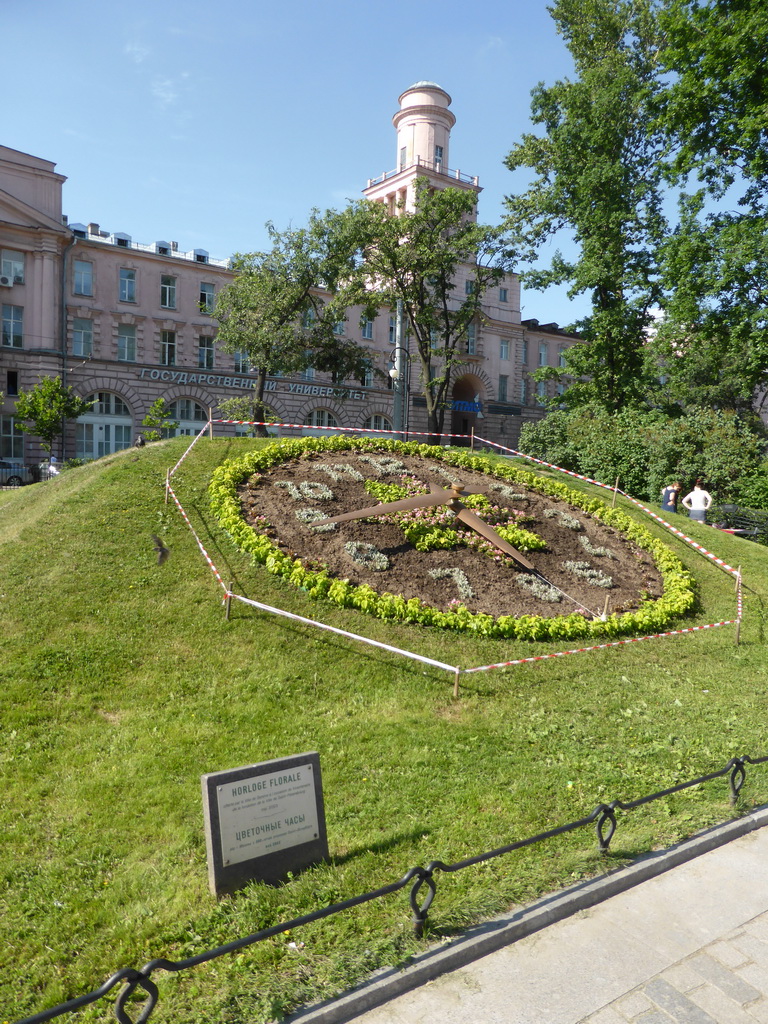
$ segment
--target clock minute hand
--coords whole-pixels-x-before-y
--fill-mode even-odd
[[[521,566],[538,575],[539,574],[532,564],[515,548],[499,535],[495,530],[472,511],[463,505],[456,513],[457,518],[486,539],[497,548],[511,557]]]
[[[312,523],[312,527],[333,523],[337,523],[355,519],[386,515],[393,512],[410,510],[416,508],[433,506],[447,503],[453,497],[452,492],[442,491],[437,491],[427,494],[422,494],[409,498],[381,504],[371,507],[344,513],[337,516],[321,520],[317,520]]]

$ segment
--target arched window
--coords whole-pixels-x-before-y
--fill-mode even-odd
[[[133,421],[131,411],[125,402],[116,394],[109,392],[96,392],[86,396],[86,401],[93,402],[93,407],[76,421],[76,457],[83,459],[93,459],[129,447],[132,442]]]
[[[368,430],[383,431],[392,431],[392,424],[388,418],[380,414],[375,414],[365,419],[364,428]]]
[[[179,425],[175,430],[168,431],[167,436],[190,435],[195,435],[199,433],[204,425],[208,420],[208,413],[201,405],[190,399],[179,399],[170,404],[168,418],[173,421],[178,421]]]
[[[334,427],[338,426],[337,422],[332,414],[328,410],[322,409],[315,409],[308,414],[304,421],[306,426],[319,427]]]

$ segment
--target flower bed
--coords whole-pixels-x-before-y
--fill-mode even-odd
[[[277,442],[226,463],[215,471],[210,487],[212,508],[237,545],[270,571],[308,592],[311,596],[376,615],[381,618],[473,632],[486,636],[539,640],[573,640],[658,632],[692,609],[694,601],[693,579],[668,547],[621,510],[611,508],[604,502],[515,466],[495,463],[469,452],[417,444],[336,436],[328,438],[306,438]],[[330,507],[326,491],[361,476],[393,475],[402,468],[402,459],[425,460],[425,465],[445,467],[446,480],[452,468],[464,473],[483,474],[494,497],[525,502],[527,495],[546,496],[555,506],[568,503],[561,515],[544,516],[530,536],[540,542],[539,531],[549,524],[560,529],[559,537],[573,540],[572,557],[564,559],[582,567],[569,577],[583,587],[601,587],[580,593],[610,596],[616,574],[616,543],[577,543],[590,521],[607,527],[636,552],[639,579],[649,577],[647,552],[660,576],[663,591],[656,597],[638,592],[636,608],[599,617],[577,610],[567,613],[567,601],[552,601],[552,594],[523,581],[524,573],[518,573],[520,585],[512,588],[521,600],[530,599],[530,612],[497,615],[470,609],[471,598],[455,603],[462,570],[442,566],[420,572],[446,587],[454,586],[452,597],[441,609],[421,599],[379,588],[387,582],[387,569],[368,547],[355,549],[370,565],[372,583],[355,581],[324,563],[321,557],[299,558],[281,546],[280,529],[270,522],[248,525],[238,491],[250,477],[253,509],[258,509],[258,491],[266,475],[289,462],[294,468],[296,498],[291,497],[291,489],[276,479],[284,503],[300,499]],[[327,490],[297,476],[322,456],[328,460],[333,453],[352,453],[366,461],[352,465],[327,461],[317,467],[329,482]],[[312,520],[335,513],[300,507],[292,513],[308,537]],[[439,537],[433,536],[422,558],[439,557]],[[477,583],[467,579],[460,592],[476,597]],[[525,516],[511,516],[515,522],[498,530],[528,530],[518,524]],[[314,551],[322,553],[321,540],[328,544],[329,535],[313,539]],[[604,564],[593,568],[583,557],[591,553]]]

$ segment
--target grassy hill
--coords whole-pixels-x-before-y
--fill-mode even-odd
[[[222,593],[176,507],[164,504],[164,478],[189,443],[181,438],[112,456],[42,484],[0,493],[1,622],[0,815],[0,1020],[13,1020],[94,989],[113,972],[161,956],[179,959],[400,878],[410,868],[440,858],[448,864],[585,815],[600,801],[630,799],[722,767],[732,755],[768,753],[765,737],[766,658],[763,637],[768,549],[681,519],[687,532],[745,573],[745,619],[739,648],[730,627],[465,677],[456,701],[448,674],[233,603],[230,621],[223,616]],[[397,964],[424,945],[412,936],[407,891],[178,975],[154,974],[162,993],[154,1016],[167,1022],[267,1022],[305,1001],[331,996],[381,965]],[[331,861],[276,888],[256,885],[218,903],[208,893],[200,782],[201,774],[311,750],[320,751]],[[313,602],[308,595],[250,565],[210,517],[206,488],[214,467],[258,441],[203,440],[175,474],[173,487],[222,576],[244,595],[454,664],[475,665],[559,649],[552,645],[483,640],[381,621]],[[584,831],[467,871],[440,876],[426,941],[602,869],[592,833]],[[615,863],[731,816],[723,780],[620,817],[611,857]],[[680,542],[669,540],[699,583],[700,608],[687,625],[734,618],[734,581]],[[760,767],[749,773],[741,808],[768,800],[768,773]],[[157,566],[150,535],[161,535],[172,555]],[[105,1002],[78,1015],[84,1021],[113,1019]]]

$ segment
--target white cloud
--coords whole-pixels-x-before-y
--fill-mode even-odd
[[[161,107],[168,107],[177,101],[179,97],[177,88],[173,80],[169,78],[154,78],[151,84],[151,90],[152,94],[159,103]]]
[[[490,55],[496,55],[507,50],[507,44],[505,39],[499,36],[489,36],[479,48],[477,56],[484,58]]]
[[[126,56],[136,64],[141,64],[149,57],[151,52],[149,48],[142,45],[136,42],[129,42],[124,46],[123,51]]]

